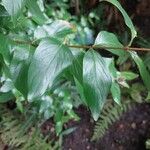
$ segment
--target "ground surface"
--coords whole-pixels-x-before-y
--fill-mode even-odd
[[[150,104],[137,104],[133,109],[125,113],[120,119],[120,120],[113,124],[106,133],[104,137],[100,140],[96,142],[92,142],[90,141],[93,131],[94,124],[93,120],[90,119],[90,115],[88,111],[84,108],[79,108],[77,111],[78,115],[82,118],[80,122],[70,122],[68,126],[69,127],[77,127],[77,128],[74,132],[69,135],[67,135],[64,139],[63,149],[66,150],[145,150],[145,141],[149,136],[150,138]]]

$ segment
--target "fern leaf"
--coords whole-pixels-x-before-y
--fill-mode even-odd
[[[109,127],[111,125],[120,118],[123,113],[130,109],[135,105],[129,101],[124,103],[123,102],[122,106],[120,106],[117,104],[110,104],[110,103],[105,106],[101,114],[100,118],[97,122],[94,128],[94,133],[92,139],[93,140],[97,140],[101,138],[102,138],[106,131]]]
[[[3,107],[0,107],[1,120],[0,123],[0,137],[3,142],[11,147],[11,149],[22,150],[42,150],[40,149],[49,150],[55,150],[59,148],[58,142],[54,142],[54,143],[48,141],[47,138],[44,138],[37,127],[38,122],[37,121],[34,114],[30,114],[30,115],[23,118],[23,116],[19,114],[19,115],[13,112],[13,111]],[[27,120],[25,119],[26,117],[27,119]],[[55,146],[52,146],[53,145]]]

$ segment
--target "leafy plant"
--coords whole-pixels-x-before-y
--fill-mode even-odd
[[[129,87],[126,81],[137,77],[137,75],[133,73],[117,71],[113,57],[115,54],[118,58],[117,64],[123,64],[128,58],[134,61],[138,68],[142,79],[148,91],[150,90],[150,83],[149,85],[150,75],[143,60],[138,56],[137,52],[130,50],[139,50],[139,48],[134,48],[130,47],[134,39],[137,35],[135,28],[130,18],[117,0],[101,0],[100,2],[104,1],[108,2],[117,7],[123,16],[125,23],[130,30],[131,36],[127,46],[120,42],[115,34],[105,31],[100,31],[92,45],[79,45],[84,43],[79,40],[78,38],[83,30],[80,26],[76,26],[67,21],[69,19],[69,15],[66,20],[54,20],[53,15],[48,8],[50,8],[41,0],[11,0],[11,2],[7,0],[2,0],[0,6],[0,17],[1,21],[0,26],[0,74],[1,78],[0,103],[3,103],[13,99],[16,103],[19,110],[23,113],[25,104],[28,103],[39,110],[38,112],[44,115],[46,119],[53,117],[56,124],[57,135],[61,133],[64,124],[70,119],[79,119],[72,109],[77,104],[84,104],[89,108],[95,121],[100,117],[100,113],[110,92],[115,102],[121,105],[121,91],[120,86]],[[102,57],[96,50],[99,50],[104,49],[113,54],[111,58]],[[84,28],[87,34],[91,31]],[[67,83],[71,83],[67,86],[62,86]],[[63,19],[58,15],[58,19]],[[77,99],[73,100],[75,96]],[[118,80],[123,78],[123,80]]]

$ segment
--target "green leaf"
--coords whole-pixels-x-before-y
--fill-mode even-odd
[[[85,53],[84,51],[80,49],[70,48],[70,49],[72,53],[73,58],[72,65],[68,68],[65,70],[65,78],[70,81],[74,82],[76,77],[76,81],[77,79],[79,83],[80,82],[81,85],[82,83],[83,79],[82,75],[83,77],[83,58]]]
[[[150,79],[150,74],[147,69],[143,61],[138,55],[137,53],[132,51],[131,53],[130,51],[131,56],[137,65],[141,76],[146,87],[150,92],[150,83],[149,85]]]
[[[83,61],[83,77],[84,93],[87,103],[92,113],[94,120],[97,120],[100,114],[100,112],[106,100],[106,98],[110,89],[112,80],[107,66],[105,62],[103,57],[101,57],[98,53],[93,50],[89,50],[85,55]]]
[[[13,85],[12,81],[10,79],[6,79],[8,80],[5,80],[4,84],[0,87],[0,92],[1,92],[5,93],[10,91],[14,88]]]
[[[40,115],[42,112],[44,115],[44,119],[48,119],[53,116],[53,112],[54,114],[53,109],[53,101],[52,97],[48,96],[49,95],[45,95],[40,98],[40,104],[41,102],[39,110]]]
[[[25,0],[2,0],[2,4],[5,8],[9,14],[10,15],[11,15],[13,22],[16,22],[17,18],[19,17],[22,12],[23,6],[24,8]]]
[[[95,45],[106,47],[113,47],[109,49],[106,48],[107,50],[116,55],[120,57],[119,60],[120,63],[125,61],[128,57],[129,56],[128,52],[122,49],[115,49],[115,47],[118,47],[123,48],[123,46],[119,41],[117,37],[112,33],[105,31],[101,31],[97,36],[95,42],[94,46]],[[114,50],[113,48],[114,46]]]
[[[9,39],[5,36],[1,34],[0,35],[0,55],[1,53],[3,57],[6,64],[8,65],[10,60],[10,53],[9,48],[10,44],[9,46],[10,42]]]
[[[99,1],[104,1],[108,2],[112,4],[119,9],[119,10],[122,14],[126,25],[127,25],[131,32],[131,39],[128,45],[130,46],[131,45],[133,40],[137,35],[137,33],[133,24],[130,18],[126,12],[122,7],[120,3],[116,0],[101,0]]]
[[[10,70],[11,78],[17,90],[21,92],[25,97],[27,97],[28,89],[27,81],[28,79],[28,74],[29,64],[33,54],[31,46],[27,45],[19,45],[14,47],[13,46],[14,51],[12,60],[10,66]]]
[[[75,78],[74,77],[76,87],[78,92],[80,95],[81,99],[83,103],[83,104],[87,105],[87,103],[85,99],[83,85]]]
[[[121,105],[121,91],[118,83],[114,82],[113,82],[111,86],[111,90],[112,96],[114,100],[117,104]]]
[[[53,82],[60,73],[64,71],[67,67],[71,65],[72,61],[72,54],[68,47],[67,47],[58,41],[59,40],[54,39],[50,38],[52,39],[43,40],[39,45],[36,50],[32,60],[31,64],[29,68],[28,79],[28,90],[29,88],[28,99],[30,100],[41,95],[45,92],[47,88],[52,86]]]
[[[22,114],[24,110],[23,105],[23,104],[20,99],[17,99],[16,102],[17,108]]]
[[[121,77],[125,78],[127,80],[132,80],[138,77],[138,74],[132,73],[134,72],[130,72],[122,71],[124,72],[120,72],[119,75]]]
[[[81,83],[82,83],[83,79],[82,80],[83,72],[83,58],[85,53],[83,52],[85,51],[75,49],[71,49],[71,51],[73,55],[73,62],[71,66],[71,72],[74,77]]]
[[[52,24],[47,24],[42,26],[38,26],[34,33],[34,37],[35,39],[39,39],[49,37],[57,37],[62,38],[71,33],[73,33],[74,28],[73,25],[72,26],[69,22],[62,20],[57,20],[51,23]]]
[[[116,83],[116,79],[118,78],[117,73],[117,69],[115,67],[114,59],[112,59],[110,65],[108,66],[109,68],[110,74],[111,72],[112,79],[111,92],[113,99],[116,103],[120,105],[121,103],[121,91],[118,83]]]
[[[28,9],[31,14],[31,17],[37,24],[42,25],[48,21],[48,17],[42,12],[37,2],[37,0],[26,0],[26,5]]]

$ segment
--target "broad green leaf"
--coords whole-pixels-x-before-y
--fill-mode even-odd
[[[32,48],[28,45],[17,45],[19,46],[14,46],[13,49],[14,50],[13,57],[11,62],[10,67],[11,78],[14,84],[14,85],[18,91],[19,91],[26,97],[27,97],[28,89],[27,82],[28,78],[28,74],[29,64],[32,57],[33,51],[32,53]]]
[[[78,79],[78,83],[79,81],[81,85],[82,83],[83,77],[82,79],[83,73],[83,59],[85,52],[83,50],[79,49],[70,48],[70,49],[72,53],[73,58],[72,65],[68,68],[65,70],[65,78],[70,81],[74,82],[76,80],[74,79],[75,77],[77,81]]]
[[[34,37],[35,39],[39,39],[49,37],[57,37],[62,38],[71,33],[73,33],[74,28],[73,25],[72,26],[69,22],[62,20],[57,20],[51,23],[52,24],[47,24],[42,26],[38,26],[34,33]]]
[[[104,60],[107,66],[108,69],[111,64],[113,60],[113,58],[105,58]]]
[[[42,25],[48,21],[48,17],[43,13],[45,12],[42,12],[37,2],[37,0],[26,0],[26,5],[28,9],[31,14],[31,17],[37,24]]]
[[[81,83],[82,83],[83,79],[82,80],[83,72],[83,58],[85,53],[83,53],[85,52],[81,50],[71,49],[71,51],[73,55],[73,62],[71,66],[71,72],[74,77]]]
[[[85,99],[84,93],[84,89],[82,84],[74,77],[76,87],[79,94],[80,94],[81,100],[86,106],[87,104],[87,103]]]
[[[94,120],[97,120],[100,114],[100,112],[106,100],[108,93],[110,90],[111,85],[112,81],[108,68],[105,62],[103,57],[99,56],[101,55],[99,54],[93,50],[89,50],[85,55],[83,61],[83,79],[84,93],[87,104],[91,111],[93,116]]]
[[[5,8],[9,14],[10,15],[11,15],[14,22],[15,22],[18,17],[19,17],[22,12],[23,6],[24,8],[25,0],[2,0],[2,4]]]
[[[0,87],[0,92],[1,92],[5,93],[11,91],[13,87],[13,84],[11,80],[10,79],[6,79],[8,80],[5,80],[4,84]]]
[[[106,48],[107,50],[116,55],[120,57],[119,62],[123,62],[127,59],[129,55],[128,52],[122,49],[113,49],[114,46],[114,48],[117,47],[123,48],[123,46],[119,41],[117,37],[112,33],[105,31],[101,31],[96,38],[94,46],[95,45],[96,45],[104,47],[113,47],[111,48]]]
[[[111,90],[112,96],[114,100],[117,104],[121,105],[121,91],[119,85],[119,84],[114,81],[111,86]]]
[[[122,7],[120,3],[119,4],[118,0],[101,0],[99,1],[104,1],[108,2],[112,4],[119,9],[119,10],[122,14],[126,25],[127,25],[131,32],[131,39],[129,43],[129,47],[131,45],[133,40],[137,35],[137,33],[133,24],[130,18],[126,12]]]
[[[0,35],[0,54],[2,54],[4,60],[7,65],[9,64],[10,58],[10,50],[9,52],[10,46],[9,48],[10,44],[9,46],[10,42],[9,39],[5,36],[1,34]]]
[[[51,87],[54,81],[58,75],[62,72],[69,66],[72,64],[72,54],[68,47],[67,47],[57,40],[50,38],[52,39],[43,40],[39,45],[36,50],[32,60],[31,64],[29,68],[28,77],[28,87],[29,91],[28,95],[28,99],[31,100],[43,94],[45,94],[44,93],[48,87]]]
[[[130,51],[131,56],[137,65],[141,76],[145,85],[150,92],[150,83],[149,85],[150,81],[150,74],[147,69],[143,61],[138,55],[137,53],[132,51],[131,53]]]
[[[13,99],[14,97],[12,93],[10,92],[4,93],[0,92],[0,103],[3,103],[8,102],[8,101]]]
[[[53,108],[54,107],[53,104],[53,100],[50,96],[46,95],[42,96],[40,100],[40,104],[39,113],[43,114],[42,113],[44,114],[44,118],[47,119],[48,119],[54,115]]]

